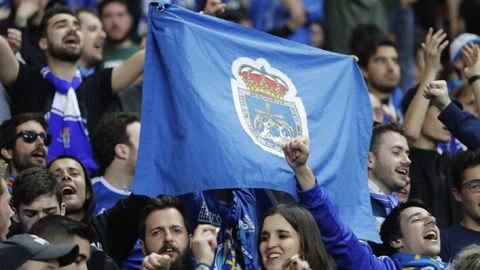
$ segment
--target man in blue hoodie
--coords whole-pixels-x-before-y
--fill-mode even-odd
[[[373,254],[370,248],[366,243],[359,241],[352,231],[339,220],[338,214],[329,198],[325,189],[318,185],[314,175],[307,163],[308,156],[310,151],[307,138],[299,137],[287,142],[284,147],[284,151],[287,162],[294,171],[299,188],[298,196],[302,202],[313,214],[322,233],[322,239],[328,252],[332,255],[340,269],[386,269],[433,269],[437,270],[446,268],[446,264],[441,261],[438,256],[440,249],[440,235],[435,219],[420,201],[410,201],[401,204],[389,214],[382,225],[380,234],[384,243],[393,253],[390,257],[382,256],[378,257]]]

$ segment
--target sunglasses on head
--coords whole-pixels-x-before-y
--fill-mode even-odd
[[[43,132],[39,133],[34,132],[36,131],[32,131],[26,130],[28,131],[23,131],[18,133],[15,138],[16,139],[20,137],[22,138],[24,142],[30,144],[34,143],[37,139],[39,136],[43,141],[44,145],[49,146],[51,143],[51,135],[47,134]]]

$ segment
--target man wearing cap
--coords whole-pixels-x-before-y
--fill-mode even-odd
[[[77,221],[72,220],[64,216],[58,215],[50,215],[41,219],[33,225],[29,231],[29,233],[40,236],[53,244],[76,244],[79,248],[79,252],[77,258],[74,263],[62,268],[62,270],[68,270],[103,269],[103,262],[96,260],[91,261],[92,265],[86,266],[91,254],[90,245],[94,236],[94,232],[88,226]]]
[[[52,245],[47,241],[35,235],[29,234],[18,234],[0,243],[0,260],[2,264],[2,269],[9,270],[27,270],[34,269],[38,270],[49,269],[58,269],[63,266],[70,264],[76,260],[79,251],[77,245],[71,244]]]

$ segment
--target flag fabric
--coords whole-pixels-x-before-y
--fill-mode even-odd
[[[363,239],[378,240],[371,208],[367,184],[367,158],[372,126],[372,114],[366,87],[359,69],[352,57],[328,52],[276,37],[223,20],[197,13],[172,5],[152,3],[150,7],[144,75],[142,125],[135,181],[131,188],[134,192],[154,196],[160,193],[175,195],[210,189],[235,188],[268,188],[296,194],[296,181],[292,170],[284,159],[282,148],[285,141],[300,135],[309,137],[311,152],[308,161],[320,184],[326,187],[343,221]]]

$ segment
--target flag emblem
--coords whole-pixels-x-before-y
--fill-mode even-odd
[[[305,110],[301,98],[296,96],[297,92],[295,87],[287,75],[281,71],[270,66],[267,60],[260,58],[256,60],[244,57],[240,57],[233,61],[232,68],[232,72],[234,76],[231,80],[232,91],[236,111],[239,119],[244,130],[257,145],[267,152],[283,157],[283,152],[282,147],[287,140],[300,136],[308,136],[308,134]]]

